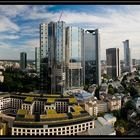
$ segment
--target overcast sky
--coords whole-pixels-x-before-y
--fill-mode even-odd
[[[61,19],[66,22],[66,24],[78,27],[85,29],[93,29],[97,28],[100,30],[101,46],[101,60],[106,58],[105,49],[115,47],[120,48],[120,58],[123,59],[123,45],[122,41],[129,39],[130,43],[130,47],[132,51],[132,58],[140,59],[140,5],[81,5],[11,5],[0,5],[0,59],[19,59],[19,52],[23,51],[27,52],[28,59],[34,59],[34,55],[35,47],[39,47],[39,24],[43,22],[58,21],[61,12],[63,12]]]

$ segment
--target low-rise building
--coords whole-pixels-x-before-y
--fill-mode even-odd
[[[108,85],[106,83],[102,83],[99,91],[99,95],[104,94],[104,93],[107,94],[108,92]]]
[[[116,123],[117,118],[114,116],[110,114],[106,113],[104,116],[104,118],[108,123],[109,124],[113,126],[114,126],[115,121]]]
[[[134,107],[139,114],[140,112],[140,97],[135,98],[133,101],[132,99],[132,105],[133,103]]]

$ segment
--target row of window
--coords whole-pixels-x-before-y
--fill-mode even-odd
[[[52,129],[38,130],[34,131],[36,130],[27,130],[26,133],[24,128],[22,132],[21,131],[19,128],[17,132],[15,131],[13,131],[13,134],[16,135],[25,135],[23,134],[28,135],[26,134],[35,135],[39,134],[42,135],[40,134],[47,135],[52,135],[50,134],[56,135],[63,134],[61,135],[66,134],[70,134],[68,133],[72,134],[70,133],[74,134],[81,131],[84,131],[90,128],[93,128],[92,124],[90,127],[86,127],[80,128],[73,130],[74,129],[68,130],[68,127],[67,129],[63,128],[62,130],[66,129],[64,130],[66,131],[61,131],[61,129],[56,130],[58,129],[54,129],[54,131],[52,131]]]

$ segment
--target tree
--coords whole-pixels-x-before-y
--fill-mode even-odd
[[[111,85],[109,85],[108,88],[108,93],[113,95],[115,93],[114,90],[113,86]]]

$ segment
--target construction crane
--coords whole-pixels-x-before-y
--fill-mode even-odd
[[[63,12],[64,11],[61,11],[60,16],[58,22],[59,22],[62,16]]]

